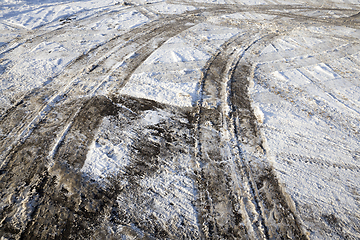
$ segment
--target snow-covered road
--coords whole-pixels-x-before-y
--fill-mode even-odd
[[[149,0],[113,1],[5,0],[0,5],[0,239],[320,239],[360,239],[360,2],[356,0],[309,1],[273,0],[217,0],[155,1]]]

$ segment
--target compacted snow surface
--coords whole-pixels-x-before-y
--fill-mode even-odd
[[[46,1],[30,0],[4,0],[0,5],[0,239],[7,239],[244,239],[360,239],[360,2],[356,0],[293,1],[289,0],[159,0]]]

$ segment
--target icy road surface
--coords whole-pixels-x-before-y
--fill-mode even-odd
[[[356,0],[293,1],[289,0],[176,0],[160,1],[144,0],[112,1],[5,0],[0,3],[0,239],[351,239],[360,239],[360,2]]]

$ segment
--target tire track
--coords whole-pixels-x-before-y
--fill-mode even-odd
[[[96,186],[86,182],[78,171],[83,165],[89,145],[93,139],[95,132],[103,117],[117,114],[118,108],[112,101],[103,96],[96,96],[97,92],[109,78],[104,79],[103,75],[108,74],[113,77],[117,88],[123,86],[138,66],[154,51],[170,38],[192,26],[199,18],[192,15],[181,15],[154,22],[121,36],[122,41],[128,41],[121,45],[121,49],[109,54],[105,46],[97,50],[96,54],[83,56],[77,63],[79,67],[81,61],[86,62],[88,67],[86,72],[73,78],[71,68],[78,68],[72,65],[59,79],[68,78],[63,89],[56,91],[57,83],[51,83],[36,94],[28,96],[29,100],[22,102],[18,107],[29,108],[34,103],[40,105],[34,114],[26,117],[26,111],[19,119],[24,122],[24,118],[30,119],[27,132],[19,137],[12,138],[14,134],[5,139],[12,141],[11,150],[6,155],[1,170],[1,189],[8,189],[1,197],[3,205],[0,217],[5,233],[41,238],[53,237],[68,229],[75,231],[67,233],[67,238],[78,230],[86,232],[89,228],[82,226],[68,226],[68,221],[75,222],[77,217],[84,218],[84,222],[92,221],[105,211],[115,199],[99,190],[95,191]],[[25,219],[17,221],[16,209],[27,202],[33,207],[27,208]],[[62,222],[57,229],[41,232],[41,228],[50,224],[55,224],[56,219]],[[104,60],[89,64],[89,56],[104,56]],[[11,201],[11,195],[15,193],[24,193],[24,198]],[[20,113],[13,110],[4,120],[13,120]],[[92,211],[83,201],[90,201],[91,206],[98,206]],[[74,209],[71,204],[79,205],[86,209]],[[50,101],[42,96],[52,94]],[[64,212],[64,216],[57,216],[56,212]],[[46,223],[47,218],[53,219],[51,223]],[[23,131],[24,123],[17,132]],[[75,213],[80,215],[76,217],[70,217]],[[27,169],[26,173],[22,174],[22,169]],[[83,194],[88,198],[93,200],[85,200]],[[64,204],[56,206],[59,201]],[[90,197],[86,192],[90,190]],[[3,119],[2,124],[7,124]],[[74,196],[70,199],[67,195]],[[101,55],[102,50],[106,53]],[[79,201],[74,203],[70,201]],[[107,67],[106,71],[102,70]]]
[[[111,39],[107,44],[95,49],[80,57],[60,75],[54,80],[43,88],[34,90],[15,105],[15,108],[8,112],[0,122],[2,131],[5,138],[1,140],[1,145],[2,158],[5,158],[16,144],[21,143],[28,137],[39,122],[45,119],[51,109],[54,105],[59,104],[65,100],[88,95],[94,95],[105,82],[112,78],[116,79],[118,89],[124,85],[138,65],[143,61],[154,51],[163,44],[166,40],[191,27],[190,23],[194,23],[198,18],[190,14],[187,16],[182,15],[164,18],[162,21],[155,21],[123,35]],[[79,74],[78,69],[82,69]],[[32,114],[27,115],[28,111]]]
[[[224,143],[220,132],[223,127],[223,113],[221,101],[224,100],[221,95],[226,74],[230,71],[231,63],[225,64],[236,52],[235,47],[242,43],[240,42],[250,36],[244,35],[238,36],[223,45],[213,58],[209,61],[202,79],[201,86],[201,97],[198,107],[196,128],[198,143],[198,163],[201,167],[195,170],[197,175],[197,181],[199,192],[197,207],[199,212],[199,225],[204,235],[203,237],[209,239],[214,239],[230,237],[233,238],[259,238],[262,234],[253,227],[246,210],[243,200],[238,198],[244,195],[236,188],[239,186],[237,177],[232,172],[240,170],[238,166],[234,166],[233,161],[227,159],[222,156],[222,146]],[[225,214],[230,219],[216,219],[221,205],[225,205],[228,210]],[[236,186],[235,189],[231,186]]]
[[[282,188],[273,169],[267,161],[265,156],[264,162],[260,164],[254,164],[253,159],[245,153],[243,153],[242,146],[246,145],[250,145],[258,149],[259,155],[266,154],[257,125],[257,120],[251,106],[251,101],[247,93],[249,82],[248,76],[252,73],[247,63],[244,66],[241,61],[237,65],[231,80],[231,89],[230,102],[232,106],[232,110],[230,114],[230,122],[232,130],[238,146],[241,157],[241,164],[250,186],[256,205],[257,212],[258,212],[265,229],[265,238],[268,239],[288,238],[293,239],[308,239],[301,227],[300,221],[298,218],[292,201]]]
[[[95,13],[82,19],[72,20],[72,23],[54,30],[49,31],[39,35],[29,34],[22,38],[23,42],[19,45],[5,51],[0,54],[0,56],[6,64],[7,71],[16,64],[17,61],[7,59],[3,58],[6,57],[8,53],[10,53],[18,47],[27,44],[24,48],[31,49],[38,45],[40,43],[44,41],[58,36],[66,32],[70,29],[79,24],[84,23],[105,17],[120,12],[124,12],[130,10],[126,7],[125,9],[115,10],[101,14],[97,14]],[[116,40],[122,35],[118,35],[102,43],[98,44],[73,60],[66,66],[65,73],[58,73],[60,75],[50,76],[48,81],[44,83],[45,86],[54,79],[60,76],[68,74],[69,69],[76,69],[77,73],[79,72],[78,69],[83,69],[86,63],[80,61],[87,61],[91,58],[91,54],[96,55],[97,50],[102,47],[102,52],[108,48],[112,48],[117,44]],[[27,95],[32,95],[34,91],[38,91],[35,89],[30,91],[16,101],[12,108],[8,109],[1,117],[0,121],[14,108],[15,108],[29,96]],[[46,25],[36,30],[40,31],[43,28],[48,27]],[[6,78],[6,73],[4,69],[5,74],[0,77]],[[97,58],[101,58],[101,56],[94,56]],[[19,55],[15,57],[19,59]],[[92,67],[88,65],[89,69]],[[72,73],[74,76],[75,78],[75,73]],[[94,61],[99,61],[95,59]]]
[[[306,239],[298,221],[291,203],[282,190],[272,169],[266,162],[254,166],[249,164],[251,160],[244,154],[241,146],[245,144],[256,147],[263,153],[262,141],[257,128],[256,119],[251,106],[251,101],[248,95],[249,78],[251,74],[251,68],[248,63],[243,65],[241,60],[250,48],[263,46],[268,40],[276,36],[272,35],[263,38],[264,33],[250,31],[248,34],[236,38],[223,45],[221,49],[209,63],[203,76],[201,92],[202,97],[200,101],[197,120],[198,157],[197,182],[199,190],[198,202],[199,218],[199,225],[205,238],[210,239],[226,238],[263,239],[286,238]],[[257,41],[249,42],[254,36],[259,36]]]
[[[27,99],[40,94],[37,92],[46,92],[36,99],[30,101],[35,102],[39,99],[55,99],[60,98],[65,95],[70,95],[79,96],[88,94],[93,95],[100,86],[96,86],[95,90],[88,87],[84,90],[80,90],[75,88],[83,78],[94,78],[105,75],[110,71],[110,76],[117,77],[119,81],[121,78],[128,79],[131,74],[141,62],[145,60],[148,56],[165,42],[169,38],[190,27],[185,25],[193,21],[182,16],[174,18],[169,18],[162,21],[156,21],[134,30],[121,36],[114,37],[106,45],[92,49],[87,53],[81,56],[62,73],[58,78],[64,86],[58,86],[59,82],[53,81],[47,85],[42,89],[38,89],[34,90],[15,105],[16,109],[20,105]],[[53,103],[50,101],[44,101],[42,106],[34,112],[33,116],[41,113],[41,111]],[[2,122],[3,124],[7,118],[11,119],[10,113],[14,111],[13,109],[3,117]],[[175,27],[176,24],[180,24],[179,29],[170,31],[164,31],[168,28]],[[103,69],[99,72],[95,71],[96,67],[98,69],[110,64],[110,67]],[[119,75],[125,70],[130,70],[130,74],[125,72],[125,76]],[[175,20],[176,22],[166,24],[167,21],[170,22]],[[116,65],[110,62],[116,62],[121,63]],[[122,86],[127,81],[121,81]],[[133,58],[140,59],[134,62]],[[50,93],[46,91],[53,88]],[[75,95],[71,93],[78,91]],[[67,79],[64,85],[64,78]],[[26,110],[31,112],[31,108]],[[120,65],[126,65],[124,68]],[[59,88],[62,90],[53,90]],[[52,94],[52,96],[43,97]],[[58,101],[53,100],[55,104]],[[139,36],[134,37],[137,33]],[[120,44],[126,40],[127,42]],[[78,69],[81,69],[79,74]],[[9,133],[5,131],[6,135]],[[7,121],[4,125],[8,123]]]
[[[191,27],[188,23],[193,22],[186,18],[182,18],[177,21],[155,29],[146,35],[146,38],[141,40],[144,44],[135,53],[131,53],[131,57],[125,59],[121,64],[123,67],[117,69],[109,76],[115,81],[111,87],[111,89],[115,89],[118,91],[124,86],[138,66],[147,59],[147,57],[157,49],[170,38]],[[85,153],[88,146],[94,138],[90,137],[86,140],[78,141],[75,139],[82,134],[75,131],[75,134],[66,132],[66,136],[62,135],[59,137],[64,140],[61,143],[61,147],[57,153],[57,158],[67,158],[68,164],[73,165],[72,162],[76,163],[76,167],[80,169],[86,158],[86,154],[83,153],[75,154],[71,157],[72,160],[66,157],[69,152],[76,152],[75,149],[83,149]],[[76,121],[76,118],[82,114],[80,112],[79,115],[74,114],[73,120]],[[89,95],[94,97],[98,88]],[[167,31],[168,29],[172,29],[171,31]],[[78,126],[73,128],[78,129]],[[100,85],[104,84],[102,81]],[[89,121],[93,121],[90,118]]]
[[[28,52],[44,41],[49,41],[49,40],[67,32],[73,29],[77,26],[86,25],[89,23],[93,23],[94,21],[103,19],[106,17],[110,17],[120,13],[125,13],[132,10],[137,10],[145,16],[152,20],[159,18],[153,14],[142,5],[133,6],[125,7],[120,7],[115,5],[110,11],[107,6],[106,9],[102,11],[94,13],[88,16],[83,17],[77,20],[75,16],[83,14],[83,12],[73,14],[66,18],[60,26],[53,30],[48,31],[44,30],[57,21],[61,21],[61,19],[54,20],[53,22],[48,23],[28,32],[25,36],[16,38],[12,41],[2,46],[1,46],[0,50],[6,48],[6,46],[11,44],[12,47],[4,50],[0,53],[0,57],[3,61],[7,61],[2,70],[3,73],[1,77],[6,78],[7,74],[12,71],[10,70],[18,64],[22,52],[15,54],[12,52],[18,50],[19,46],[29,50],[23,50],[23,52]],[[81,55],[69,63],[68,66],[71,65],[84,55],[95,50],[100,47],[107,44],[115,38],[115,39],[121,35],[114,36],[114,38],[96,45],[85,53]],[[15,60],[12,55],[10,59],[9,53],[15,55]],[[37,33],[43,31],[47,31],[39,35]],[[57,76],[52,76],[53,79]],[[155,5],[158,3],[154,3]]]
[[[221,6],[221,8],[227,9],[231,11],[235,10],[237,12],[255,12],[261,14],[265,14],[294,19],[300,22],[307,22],[327,24],[332,25],[353,27],[358,28],[360,23],[359,20],[359,10],[329,7],[316,7],[296,5],[275,5],[271,4],[267,5],[241,5],[241,7],[234,5],[223,4],[201,3],[197,3],[186,1],[186,4],[196,7],[215,8]],[[314,11],[324,11],[324,15],[328,11],[338,11],[349,14],[349,17],[329,18],[308,16],[289,12],[284,12],[285,9],[289,11],[293,10]],[[178,4],[184,4],[184,1],[180,2],[176,0],[171,0],[171,3]]]
[[[133,72],[137,68],[136,61],[131,60],[142,58],[138,63],[144,61],[152,52],[169,38],[175,35],[174,30],[169,32],[165,29],[172,27],[176,28],[179,27],[179,32],[191,27],[197,21],[202,17],[199,14],[205,10],[195,10],[182,15],[168,16],[160,20],[156,20],[122,35],[117,36],[111,39],[105,44],[94,48],[78,58],[66,68],[64,72],[50,80],[43,88],[33,90],[22,98],[10,109],[6,112],[0,121],[0,128],[4,137],[0,141],[0,149],[1,153],[0,160],[3,160],[16,145],[21,143],[28,137],[39,122],[46,118],[47,115],[54,105],[58,104],[66,99],[71,99],[77,96],[94,95],[94,91],[98,90],[104,86],[105,82],[112,78],[117,80],[117,85],[110,87],[119,89],[124,85]],[[219,9],[215,9],[215,14],[218,14]],[[139,47],[140,54],[136,52],[138,47]],[[6,164],[6,161],[1,164]]]
[[[141,8],[141,6],[130,6],[125,8],[121,6],[114,5],[112,10],[108,10],[109,6],[102,7],[106,9],[81,18],[75,18],[79,15],[83,14],[84,12],[77,13],[67,16],[67,18],[62,21],[62,18],[58,18],[53,21],[37,27],[35,29],[28,31],[29,33],[22,37],[18,37],[7,43],[0,48],[1,49],[5,49],[0,53],[0,57],[4,57],[7,54],[13,51],[17,48],[25,44],[28,44],[26,47],[31,49],[31,46],[35,46],[45,40],[64,33],[68,30],[66,29],[73,27],[77,25],[83,24],[88,21],[92,21],[103,18],[103,17],[117,14],[117,13],[129,11],[129,9],[134,9]],[[61,26],[53,30],[44,33],[39,35],[36,32],[43,31],[50,26],[55,23],[60,22],[58,21],[62,22]],[[10,47],[7,49],[5,48],[9,45],[15,45],[15,46]],[[95,10],[93,9],[88,11]]]

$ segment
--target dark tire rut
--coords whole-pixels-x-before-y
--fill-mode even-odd
[[[85,160],[88,147],[93,139],[97,128],[103,117],[117,114],[117,107],[112,101],[103,96],[95,96],[96,92],[104,82],[102,76],[113,69],[104,69],[107,63],[115,60],[126,63],[119,69],[114,69],[111,73],[116,80],[117,88],[123,86],[134,70],[154,51],[168,39],[192,26],[196,18],[188,17],[180,16],[148,24],[122,36],[121,41],[127,41],[116,53],[112,53],[102,61],[96,60],[108,53],[108,48],[114,48],[119,42],[116,37],[103,46],[80,57],[59,76],[44,88],[34,90],[28,94],[11,109],[1,121],[2,132],[4,137],[1,141],[2,162],[1,175],[1,189],[8,189],[1,194],[2,203],[0,216],[2,229],[1,236],[21,236],[34,239],[79,237],[87,239],[89,236],[86,229],[91,229],[91,222],[104,213],[105,206],[113,206],[108,202],[115,201],[114,195],[111,199],[111,187],[104,192],[101,188],[96,190],[97,186],[86,181],[79,171]],[[23,216],[18,221],[17,210],[25,203],[29,205]],[[24,195],[20,200],[11,196]],[[81,225],[73,224],[80,221]],[[132,52],[134,57],[128,57]]]
[[[291,200],[281,188],[272,167],[268,164],[257,122],[248,93],[249,83],[251,76],[251,65],[245,59],[249,52],[253,52],[262,47],[275,38],[275,34],[265,34],[254,30],[244,36],[240,36],[224,44],[217,54],[209,63],[202,80],[202,93],[203,97],[199,105],[197,125],[198,151],[198,164],[200,168],[196,169],[197,176],[199,220],[204,239],[307,239],[301,227]],[[251,156],[244,154],[242,148],[247,145],[257,149],[259,159],[265,159],[257,163],[252,161]],[[235,54],[233,62],[227,61]],[[251,42],[251,37],[260,36]],[[237,53],[235,49],[244,49]],[[228,133],[231,137],[225,137]]]

